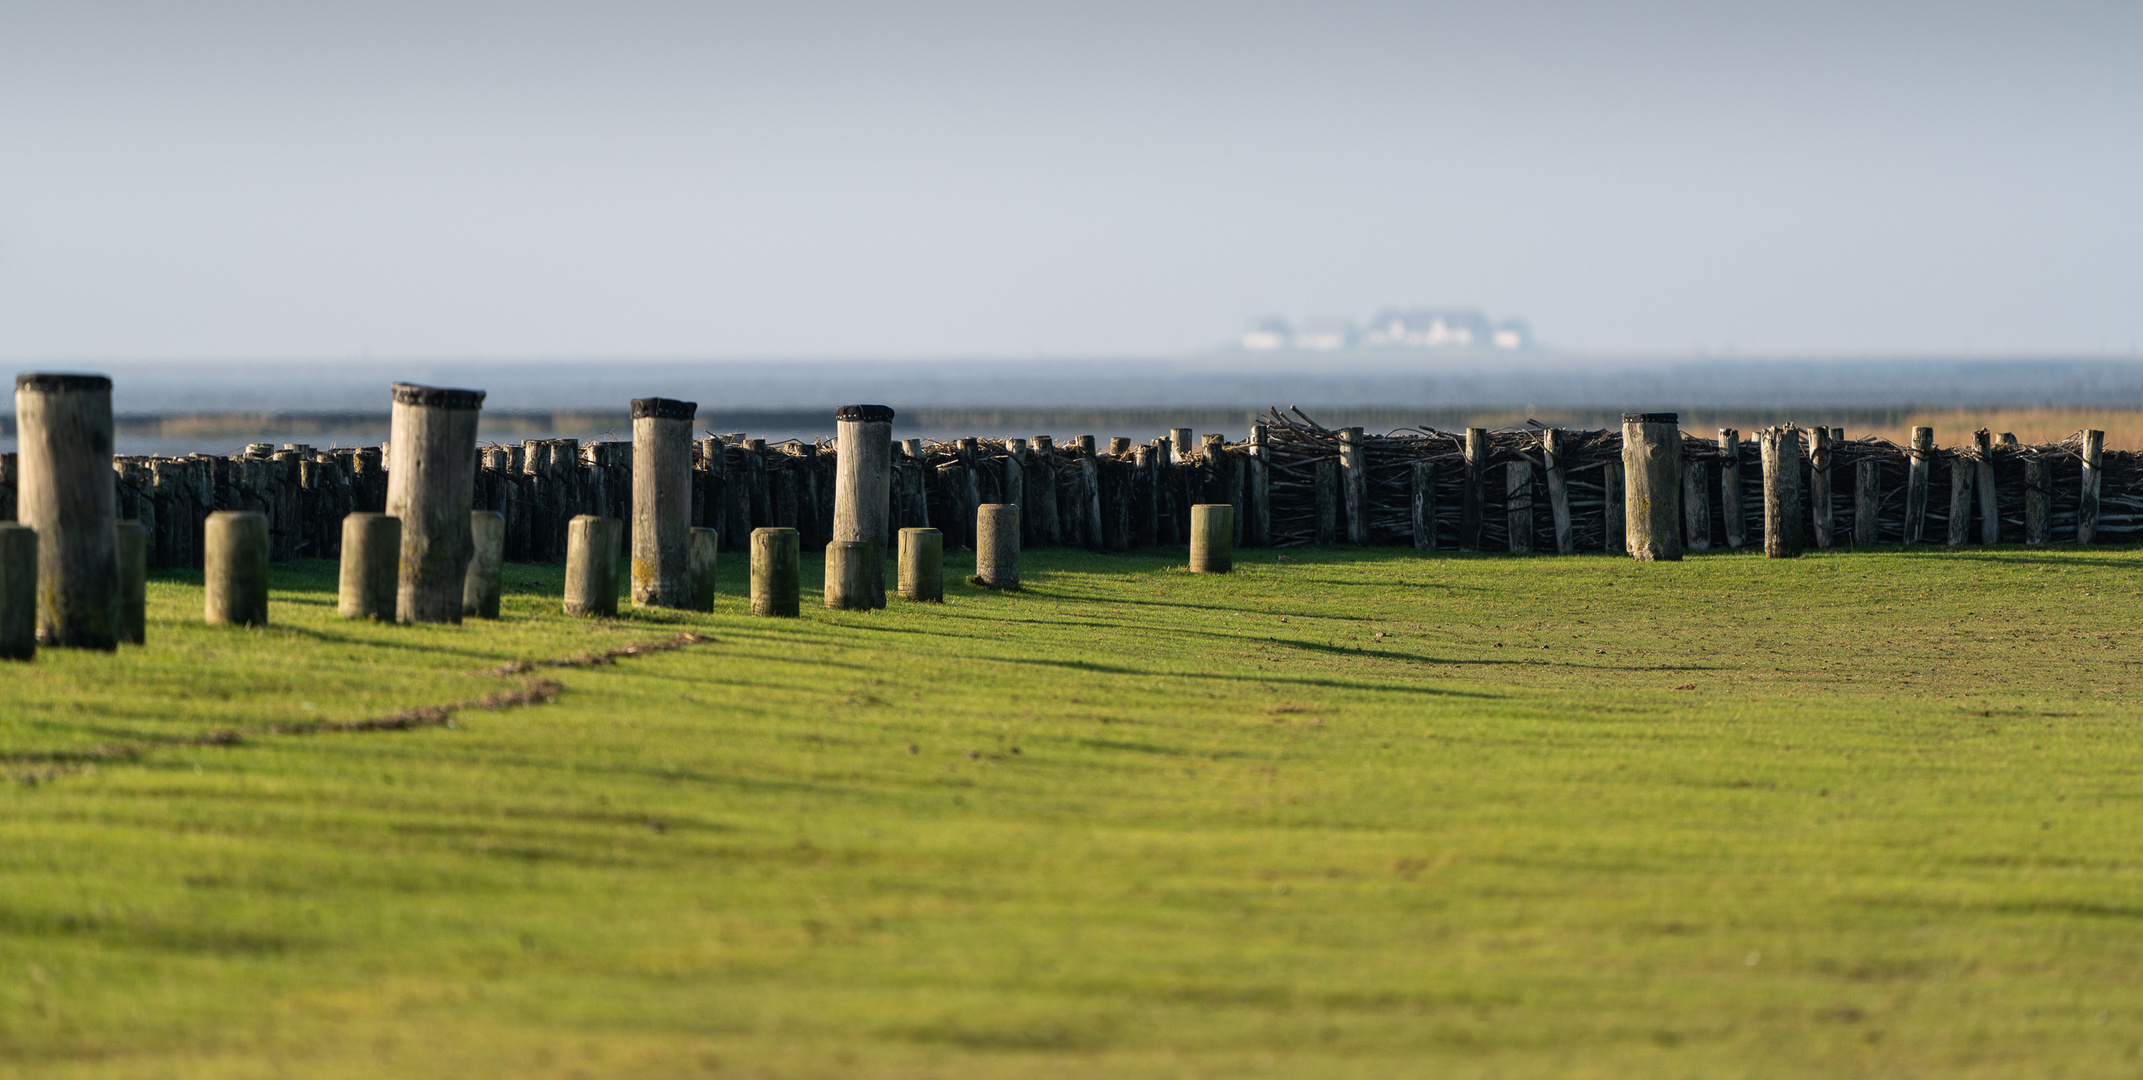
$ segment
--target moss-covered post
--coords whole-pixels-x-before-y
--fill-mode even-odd
[[[398,382],[393,388],[386,511],[401,521],[401,545],[396,617],[403,622],[460,623],[465,576],[473,550],[469,522],[474,500],[477,419],[485,394],[481,390],[436,388]]]
[[[692,436],[697,403],[660,398],[633,399],[631,408],[633,422],[631,576],[632,603],[637,606],[689,608],[693,600],[690,570],[690,531],[692,527]]]
[[[762,527],[753,530],[750,541],[750,586],[751,608],[755,615],[773,617],[797,617],[800,611],[800,543],[797,529],[786,527]]]
[[[1640,561],[1675,561],[1682,557],[1680,530],[1681,444],[1677,413],[1635,413],[1624,414],[1622,452],[1626,545],[1629,555]]]
[[[115,531],[117,498],[113,474],[113,421],[110,378],[99,375],[25,373],[16,379],[17,438],[17,519],[38,535],[37,638],[43,645],[114,650],[120,639],[119,581]]]

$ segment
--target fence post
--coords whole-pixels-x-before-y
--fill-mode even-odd
[[[473,553],[470,526],[476,468],[477,417],[486,393],[480,390],[435,388],[396,382],[390,428],[387,512],[401,520],[401,549],[396,616],[403,622],[460,623],[467,565]]]
[[[1729,548],[1738,549],[1746,545],[1746,523],[1741,476],[1741,440],[1737,429],[1720,429],[1718,433],[1721,452],[1720,499],[1725,542]]]
[[[1989,545],[2000,543],[2000,525],[1994,465],[1994,442],[1985,428],[1975,431],[1975,442],[1979,455],[1976,467],[1976,483],[1981,526],[1981,543]]]
[[[884,564],[888,544],[892,469],[890,429],[895,410],[883,405],[847,405],[836,410],[838,438],[832,540],[872,544],[872,555],[866,559],[871,568],[871,591],[867,601],[872,609],[885,607]]]
[[[1486,428],[1468,428],[1465,432],[1460,524],[1457,549],[1461,552],[1478,551],[1482,526],[1483,476],[1490,451]]]
[[[1551,428],[1541,432],[1543,461],[1557,553],[1567,555],[1575,552],[1575,543],[1571,523],[1567,484],[1567,464],[1564,451],[1565,432],[1558,428]]]
[[[1765,555],[1772,558],[1797,557],[1801,551],[1799,521],[1801,449],[1800,431],[1789,424],[1765,429],[1759,435],[1762,458],[1762,470],[1764,490]]]
[[[1639,561],[1671,561],[1681,559],[1680,525],[1681,447],[1677,413],[1635,413],[1623,415],[1623,480],[1625,487],[1625,524],[1628,552]]]
[[[1909,545],[1924,542],[1926,508],[1929,495],[1931,463],[1934,452],[1932,427],[1913,427],[1908,452],[1908,472],[1905,513],[1902,542]]]
[[[110,379],[105,376],[25,373],[15,380],[18,442],[17,515],[21,523],[37,531],[37,639],[42,645],[115,650],[120,638],[119,586],[115,528],[117,495],[113,478],[113,422]]]
[[[1344,498],[1345,538],[1350,544],[1363,545],[1369,542],[1367,472],[1364,454],[1364,435],[1361,427],[1348,427],[1340,430],[1340,464]]]
[[[1814,545],[1819,548],[1833,547],[1832,480],[1832,430],[1823,426],[1811,428],[1810,441],[1809,472],[1810,485],[1809,498]]]
[[[633,605],[684,609],[692,604],[689,539],[692,526],[692,435],[697,403],[656,397],[632,400],[631,522],[630,585]]]

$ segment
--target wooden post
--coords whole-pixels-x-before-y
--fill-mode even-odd
[[[1809,498],[1814,545],[1819,548],[1833,547],[1833,505],[1831,485],[1832,444],[1831,429],[1819,425],[1811,429],[1809,464]]]
[[[1234,509],[1231,504],[1199,504],[1191,507],[1191,531],[1189,568],[1192,573],[1229,573],[1232,569],[1232,542]]]
[[[800,546],[797,530],[785,527],[763,527],[752,530],[750,541],[750,600],[753,615],[769,617],[797,617],[800,612]]]
[[[873,545],[864,542],[834,540],[826,546],[824,554],[824,605],[831,610],[873,610],[872,595],[872,560],[877,554]]]
[[[1627,551],[1626,504],[1623,479],[1623,465],[1618,459],[1601,462],[1604,509],[1603,514],[1603,551],[1610,556],[1617,551]]]
[[[1932,427],[1913,427],[1908,450],[1908,471],[1905,512],[1902,543],[1910,545],[1923,542],[1927,501],[1929,496],[1931,462],[1934,454]]]
[[[1157,481],[1159,449],[1152,444],[1133,448],[1131,483],[1127,498],[1131,505],[1131,547],[1142,549],[1154,547],[1159,543],[1158,532],[1159,500],[1161,495]]]
[[[1986,428],[1976,430],[1974,438],[1978,455],[1975,470],[1981,530],[1981,543],[1991,545],[2000,543],[2000,525],[1994,463],[1994,444]]]
[[[937,603],[943,601],[943,572],[942,568],[943,536],[939,530],[931,528],[905,528],[900,532],[898,568],[899,595],[909,601]]]
[[[1247,485],[1248,519],[1245,525],[1245,545],[1253,547],[1270,547],[1271,539],[1270,523],[1269,430],[1264,423],[1256,423],[1251,427]]]
[[[1683,466],[1682,502],[1684,539],[1688,550],[1701,551],[1708,550],[1711,545],[1711,533],[1709,487],[1706,467],[1701,459],[1684,459]]]
[[[205,621],[212,625],[267,625],[268,618],[269,519],[259,511],[218,511],[210,514],[205,524]]]
[[[11,522],[0,522],[0,658],[15,660],[34,660],[37,644],[38,535],[32,527]]]
[[[1037,546],[1052,546],[1063,542],[1064,531],[1059,512],[1059,480],[1057,472],[1057,454],[1052,437],[1044,435],[1030,438],[1027,482],[1027,500],[1023,506],[1023,515],[1031,526]]]
[[[1856,463],[1854,541],[1857,546],[1871,547],[1879,542],[1879,486],[1880,466],[1877,460],[1865,459]]]
[[[1132,448],[1131,440],[1126,437],[1111,437],[1108,446],[1108,456],[1120,458],[1130,453]]]
[[[631,590],[633,605],[688,609],[693,601],[690,568],[692,468],[691,454],[696,402],[646,397],[631,401],[633,428],[631,479]]]
[[[1189,464],[1193,460],[1195,453],[1194,433],[1192,428],[1181,427],[1170,429],[1171,464],[1180,466]]]
[[[1509,551],[1516,553],[1529,553],[1532,549],[1534,518],[1532,488],[1532,466],[1530,461],[1522,458],[1505,464],[1505,512]]]
[[[1432,461],[1418,460],[1411,464],[1411,522],[1414,547],[1418,550],[1433,550],[1435,545],[1434,488],[1434,469]]]
[[[1761,451],[1764,498],[1764,548],[1767,558],[1796,558],[1801,552],[1801,539],[1798,516],[1801,473],[1801,443],[1799,429],[1790,424],[1764,429],[1759,435]]]
[[[2046,459],[2034,452],[2024,458],[2024,474],[2025,486],[2024,501],[2025,545],[2041,545],[2047,543],[2050,538],[2050,518],[2051,490]]]
[[[1459,552],[1478,551],[1482,526],[1482,481],[1490,451],[1487,430],[1482,428],[1468,428],[1465,435],[1464,472],[1462,479],[1461,515],[1458,542]]]
[[[696,527],[691,530],[689,538],[688,561],[691,589],[690,611],[705,612],[712,611],[716,593],[718,556],[720,549],[720,534],[716,529]]]
[[[986,588],[999,589],[1019,589],[1021,510],[1017,504],[992,503],[979,506],[976,527],[976,583]]]
[[[1724,528],[1724,541],[1729,548],[1738,549],[1746,545],[1745,510],[1742,495],[1741,466],[1741,442],[1738,429],[1720,429],[1718,434],[1721,453],[1720,488],[1720,503]]]
[[[393,622],[395,615],[400,549],[400,520],[382,513],[356,512],[344,516],[338,584],[338,614],[345,618],[361,618]]]
[[[1080,500],[1084,508],[1084,534],[1085,546],[1095,551],[1108,547],[1104,531],[1099,463],[1090,449],[1082,453],[1079,459],[1080,481]]]
[[[473,508],[478,414],[486,393],[480,390],[443,389],[396,382],[393,387],[387,512],[401,520],[401,546],[396,617],[403,622],[460,623],[466,567],[473,553],[469,516]]]
[[[113,422],[110,379],[100,375],[20,374],[16,381],[17,441],[17,514],[21,523],[36,530],[38,536],[37,635],[40,645],[114,650],[120,640],[119,587],[115,529],[117,494],[113,478]]]
[[[1951,485],[1946,544],[1951,547],[1963,545],[1970,539],[1970,528],[1977,474],[1974,461],[1961,452],[1953,455],[1951,461]]]
[[[148,534],[139,520],[121,520],[116,523],[116,552],[119,577],[120,639],[123,644],[145,644]]]
[[[624,523],[616,519],[581,513],[568,522],[563,611],[570,616],[616,616],[618,608],[618,567]]]
[[[1345,517],[1345,537],[1348,543],[1363,545],[1369,541],[1367,471],[1364,453],[1364,433],[1359,426],[1340,429],[1340,463]]]
[[[1340,465],[1335,458],[1323,458],[1315,461],[1313,485],[1315,524],[1314,539],[1320,546],[1334,543],[1340,534]]]
[[[883,405],[848,405],[836,410],[838,445],[832,540],[873,544],[873,555],[866,560],[871,569],[870,608],[885,607],[884,559],[890,541],[891,427],[895,410]]]
[[[500,617],[506,517],[500,512],[476,509],[470,515],[472,554],[465,577],[462,601],[462,616],[496,620]]]
[[[1640,561],[1673,561],[1682,558],[1680,527],[1681,447],[1677,413],[1643,413],[1623,415],[1623,447],[1625,523],[1628,554]]]
[[[1565,448],[1566,433],[1563,429],[1551,428],[1542,432],[1543,461],[1557,552],[1566,555],[1575,553],[1575,541],[1571,523],[1567,483],[1567,465]]]
[[[2093,543],[2099,522],[2104,431],[2095,429],[2087,429],[2082,432],[2081,487],[2078,512],[2077,541],[2080,545]]]

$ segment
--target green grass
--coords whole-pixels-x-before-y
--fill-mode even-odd
[[[0,994],[0,1077],[865,1076],[2129,1076],[2143,1066],[2143,750],[2135,733],[2141,553],[2014,549],[1820,554],[1789,562],[1715,553],[1676,564],[1315,549],[1247,555],[1234,576],[1193,578],[1164,557],[1030,553],[1019,595],[952,587],[950,604],[763,621],[744,612],[740,560],[729,558],[717,612],[578,621],[556,614],[557,568],[509,566],[505,621],[443,628],[350,624],[334,618],[330,564],[279,569],[269,629],[205,628],[197,577],[152,582],[151,645],[112,656],[51,651],[0,672]],[[349,733],[271,734],[508,692],[537,677],[563,684],[554,704],[453,714],[451,726]],[[602,665],[495,674],[500,665],[671,639],[684,630],[712,641]]]

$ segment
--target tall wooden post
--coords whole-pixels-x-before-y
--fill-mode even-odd
[[[268,517],[259,511],[215,511],[208,516],[204,530],[204,620],[211,625],[267,625],[269,612],[268,566],[270,537]]]
[[[38,535],[33,528],[12,522],[0,522],[0,659],[34,660],[37,644]]]
[[[1364,451],[1364,433],[1359,426],[1340,429],[1340,463],[1345,519],[1345,537],[1348,543],[1363,545],[1369,541],[1367,469]]]
[[[891,428],[895,410],[885,405],[847,405],[836,410],[838,445],[833,531],[832,540],[872,543],[870,608],[885,607],[884,560],[890,538]]]
[[[1413,545],[1418,550],[1433,550],[1435,545],[1434,488],[1434,467],[1432,461],[1418,460],[1411,464],[1411,518]]]
[[[1710,501],[1707,471],[1704,462],[1698,459],[1685,459],[1683,463],[1683,483],[1682,500],[1684,539],[1688,549],[1698,551],[1708,550],[1711,545]]]
[[[1879,509],[1880,499],[1879,484],[1880,468],[1878,460],[1865,459],[1856,463],[1854,541],[1857,546],[1873,546],[1879,542]]]
[[[481,390],[436,388],[396,382],[393,387],[386,512],[401,521],[401,546],[396,615],[401,622],[461,622],[466,567],[473,553],[469,516],[473,508],[478,414],[486,394]]]
[[[20,374],[16,381],[17,439],[17,518],[38,535],[37,639],[43,645],[115,650],[121,635],[118,567],[115,530],[117,497],[113,474],[113,422],[110,379],[102,375]]]
[[[1019,589],[1021,510],[1016,504],[984,504],[978,508],[976,528],[976,583],[991,589]]]
[[[2000,525],[1994,463],[1994,444],[1987,429],[1981,428],[1974,433],[1975,445],[1978,455],[1975,465],[1977,495],[1981,527],[1981,543],[1991,545],[2000,543]]]
[[[1799,517],[1801,468],[1801,443],[1799,429],[1789,424],[1765,429],[1758,435],[1761,450],[1764,497],[1765,555],[1772,558],[1796,557],[1802,552]]]
[[[1566,555],[1575,553],[1575,541],[1571,521],[1567,482],[1568,465],[1565,448],[1567,433],[1561,428],[1550,428],[1542,432],[1543,461],[1557,553]]]
[[[2093,544],[2099,521],[2104,432],[2095,428],[2082,431],[2081,484],[2078,515],[2078,544]]]
[[[1741,440],[1737,429],[1720,429],[1718,433],[1721,456],[1720,485],[1720,503],[1724,532],[1724,541],[1729,548],[1738,549],[1746,545],[1746,522],[1741,473]]]
[[[630,403],[633,422],[631,576],[633,605],[688,609],[693,601],[690,562],[692,439],[697,403],[661,398],[644,398]]]
[[[1471,552],[1479,549],[1483,517],[1483,479],[1490,451],[1486,428],[1468,428],[1465,434],[1460,523],[1458,546],[1459,552]]]
[[[1809,467],[1809,498],[1814,545],[1819,548],[1830,548],[1833,544],[1833,505],[1831,485],[1832,444],[1831,429],[1819,426],[1811,429]]]
[[[1628,554],[1640,561],[1673,561],[1682,558],[1680,531],[1681,445],[1677,413],[1639,413],[1623,415],[1623,465],[1625,492],[1625,524]]]
[[[1974,461],[1963,452],[1953,454],[1951,461],[1951,485],[1946,544],[1952,547],[1963,545],[1970,539],[1970,528],[1977,474]]]
[[[1267,426],[1263,422],[1254,424],[1251,428],[1247,486],[1248,518],[1244,530],[1246,546],[1263,547],[1270,545],[1270,523],[1269,434]]]
[[[1926,510],[1929,493],[1931,464],[1935,453],[1932,427],[1913,427],[1911,433],[1908,453],[1908,471],[1902,543],[1909,545],[1923,542],[1924,537]]]
[[[1038,546],[1053,546],[1062,542],[1064,531],[1059,512],[1059,482],[1056,450],[1051,436],[1039,435],[1029,439],[1028,474],[1026,478],[1027,501],[1023,506],[1023,517],[1027,519]]]

